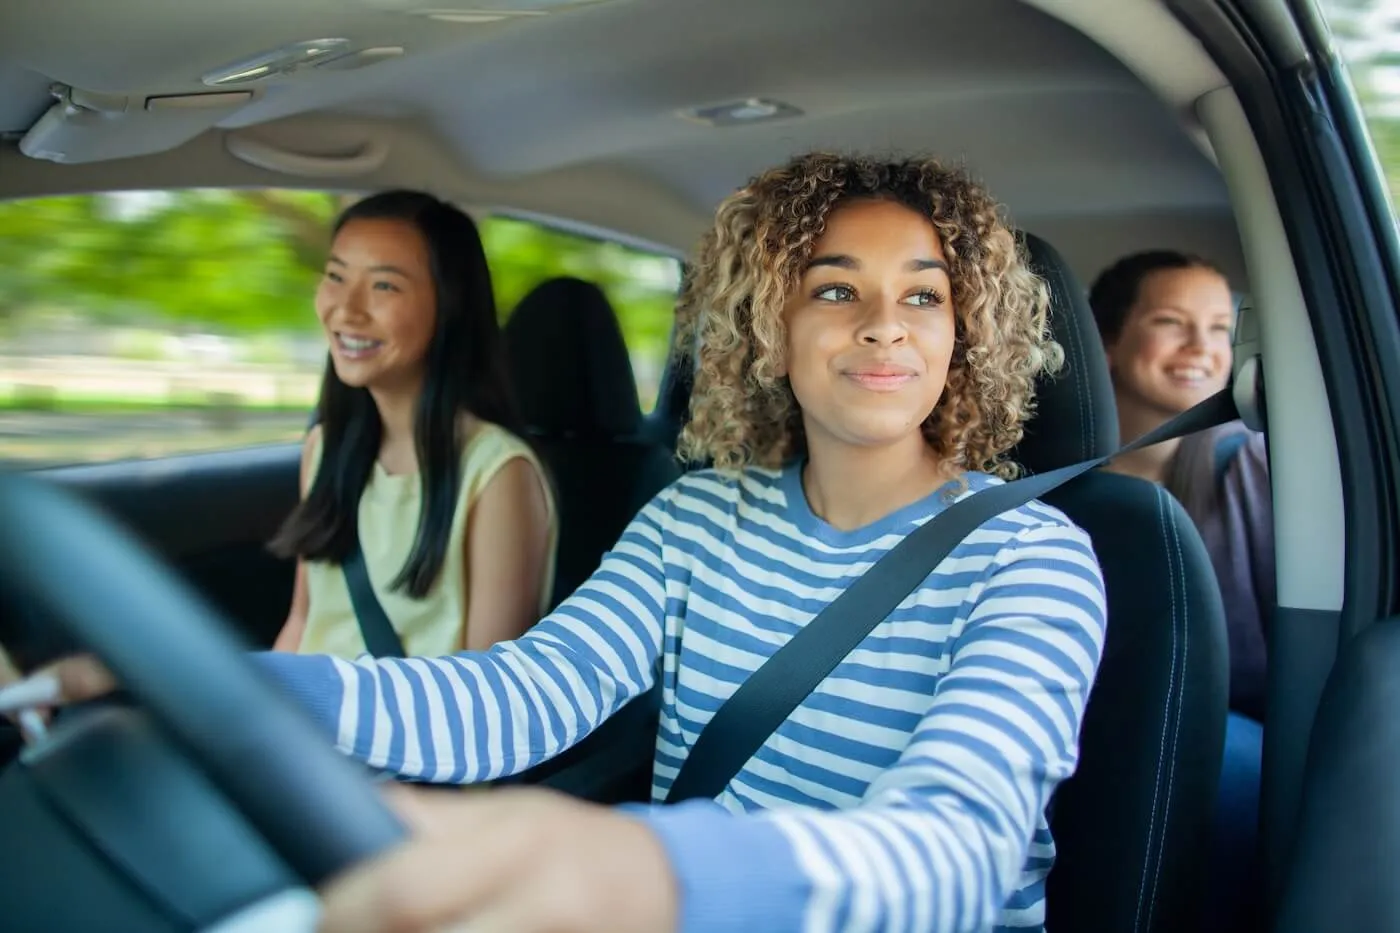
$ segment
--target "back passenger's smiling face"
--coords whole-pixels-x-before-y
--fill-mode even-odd
[[[1166,417],[1174,416],[1224,388],[1229,376],[1232,358],[1233,297],[1227,281],[1220,274],[1204,267],[1157,270],[1144,278],[1118,336],[1106,349],[1120,403]]]
[[[921,426],[943,395],[954,345],[955,320],[947,262],[941,241],[931,221],[901,204],[883,200],[848,202],[832,210],[797,289],[783,310],[788,335],[786,372],[802,412],[809,447],[824,443],[876,447],[902,443],[923,444]]]
[[[410,222],[388,219],[358,219],[347,222],[336,235],[315,300],[316,310],[329,340],[334,368],[339,378],[349,386],[394,390],[414,390],[421,384],[426,367],[425,359],[435,331],[435,292],[427,245],[419,231]]]

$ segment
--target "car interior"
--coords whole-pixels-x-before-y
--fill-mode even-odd
[[[1084,285],[1120,255],[1167,246],[1209,257],[1241,296],[1234,393],[1242,416],[1267,432],[1275,508],[1278,602],[1270,655],[1260,846],[1273,930],[1384,929],[1400,924],[1400,900],[1383,869],[1400,851],[1400,808],[1387,780],[1400,760],[1400,736],[1386,714],[1400,678],[1396,639],[1400,378],[1394,225],[1315,6],[1278,0],[704,0],[310,0],[197,5],[171,0],[18,0],[0,8],[0,200],[85,192],[195,188],[426,189],[475,213],[517,216],[683,258],[719,200],[758,172],[806,149],[931,153],[968,166],[1002,202],[1052,296],[1052,325],[1067,366],[1039,386],[1038,410],[1013,458],[1035,474],[1115,451],[1120,439],[1105,355]],[[269,648],[287,612],[294,568],[265,547],[297,498],[298,444],[47,468],[0,481],[0,640],[27,666],[83,646],[104,656],[137,702],[78,709],[0,775],[0,888],[17,929],[310,930],[314,884],[400,838],[364,774],[341,759],[235,657],[241,647]],[[1227,703],[1227,648],[1220,596],[1199,534],[1173,498],[1144,481],[1094,471],[1046,497],[1091,534],[1108,583],[1109,639],[1083,729],[1080,766],[1051,804],[1058,859],[1048,879],[1048,930],[1196,930]],[[555,603],[585,579],[637,509],[684,470],[674,446],[688,407],[688,360],[670,359],[655,408],[644,414],[616,315],[596,283],[565,276],[540,282],[508,319],[505,344],[526,422],[555,483],[561,524]],[[657,697],[644,696],[560,758],[500,783],[539,783],[604,803],[647,799]],[[237,764],[242,742],[268,751],[254,768]]]

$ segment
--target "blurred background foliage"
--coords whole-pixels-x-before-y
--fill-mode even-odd
[[[332,219],[359,195],[281,190],[191,190],[70,196],[0,203],[0,322],[13,327],[27,310],[57,307],[77,310],[99,323],[139,324],[245,335],[270,331],[315,332],[311,299],[324,262]],[[540,281],[565,273],[595,280],[614,302],[630,346],[647,353],[665,348],[674,293],[676,261],[506,217],[488,216],[479,221],[502,318]]]

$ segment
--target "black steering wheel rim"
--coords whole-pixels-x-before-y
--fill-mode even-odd
[[[70,493],[40,479],[0,474],[0,564],[10,582],[78,643],[101,659],[124,687],[164,728],[292,868],[313,886],[401,841],[407,833],[366,774],[335,750],[309,716],[262,675],[219,614],[128,531]]]

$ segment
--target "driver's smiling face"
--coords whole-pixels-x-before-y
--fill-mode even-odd
[[[413,388],[420,384],[426,368],[425,359],[435,331],[436,297],[427,242],[413,223],[394,219],[355,219],[345,224],[335,237],[315,299],[316,310],[330,344],[332,361],[337,375],[346,385],[371,388]]]
[[[783,309],[787,333],[786,373],[801,410],[809,444],[829,439],[844,444],[875,448],[897,443],[917,434],[944,392],[955,343],[956,326],[948,264],[939,235],[929,218],[888,199],[845,202],[831,211],[796,290]]]

